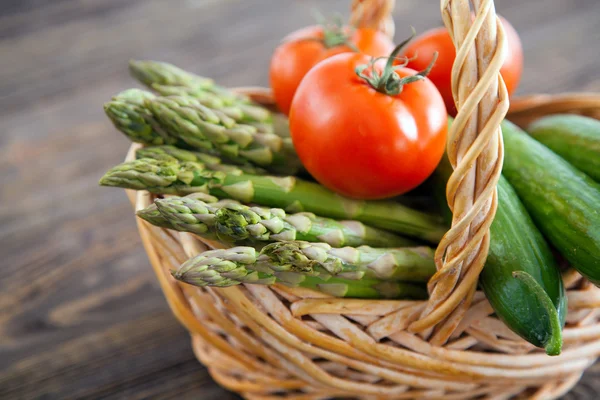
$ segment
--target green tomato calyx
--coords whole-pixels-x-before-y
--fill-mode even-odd
[[[404,85],[424,79],[430,72],[439,54],[435,52],[432,59],[428,67],[414,75],[408,76],[401,78],[396,71],[406,66],[410,60],[408,57],[397,57],[403,47],[415,37],[416,33],[413,27],[412,32],[411,36],[395,47],[390,55],[386,57],[382,57],[372,58],[368,64],[364,64],[358,65],[355,69],[357,76],[364,80],[372,87],[379,92],[387,95],[394,96],[401,93]],[[380,73],[375,66],[377,62],[384,59],[387,59],[386,65]],[[402,60],[402,64],[394,65],[396,60]]]

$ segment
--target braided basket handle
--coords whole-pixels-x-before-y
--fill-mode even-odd
[[[494,218],[497,206],[497,195],[496,186],[501,173],[503,157],[503,145],[500,124],[506,115],[509,105],[507,90],[499,72],[504,59],[506,44],[504,31],[495,11],[493,0],[441,0],[442,17],[456,48],[456,57],[452,71],[452,91],[458,113],[448,135],[447,153],[454,170],[448,183],[446,193],[449,206],[453,213],[452,226],[440,243],[435,256],[438,271],[429,282],[430,299],[420,318],[408,327],[411,332],[422,332],[429,337],[430,344],[443,345],[456,328],[469,307],[476,290],[478,278],[486,260],[490,241],[489,228]],[[393,23],[390,16],[394,6],[394,0],[354,0],[351,21],[360,26],[377,28],[393,36]]]
[[[351,8],[350,23],[351,25],[356,27],[376,29],[385,33],[390,37],[394,36],[395,27],[392,15],[395,3],[395,0],[353,0]]]

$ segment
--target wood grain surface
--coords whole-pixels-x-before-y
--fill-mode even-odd
[[[0,2],[0,399],[153,398],[204,399],[233,399],[238,397],[219,388],[193,356],[188,336],[170,313],[141,246],[130,206],[122,190],[99,188],[96,183],[105,170],[123,159],[129,142],[111,126],[103,114],[102,103],[118,91],[136,85],[127,72],[128,58],[148,58],[168,61],[210,77],[227,86],[268,84],[268,58],[283,34],[312,22],[311,9],[316,6],[325,13],[348,10],[350,1],[266,0],[10,0]],[[512,22],[523,38],[527,64],[519,93],[579,91],[600,91],[600,23],[599,0],[496,0],[497,10]],[[395,12],[397,41],[409,34],[411,25],[420,31],[440,24],[439,1],[398,0]],[[600,368],[592,368],[567,399],[596,399],[600,390]]]

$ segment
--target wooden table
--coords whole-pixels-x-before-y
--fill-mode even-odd
[[[348,10],[349,1],[235,0],[120,0],[86,1],[82,0],[26,1],[2,1],[0,21],[0,399],[147,398],[233,399],[237,397],[219,388],[192,355],[188,334],[179,326],[168,309],[140,243],[132,211],[123,190],[99,188],[96,182],[106,169],[122,160],[129,142],[111,127],[102,110],[102,103],[121,90],[136,84],[127,74],[128,58],[146,58],[169,61],[212,78],[227,86],[267,84],[267,68],[271,52],[284,34],[312,22],[311,8],[317,6],[325,13]],[[497,8],[521,32],[527,57],[521,92],[600,91],[599,0],[497,0]],[[439,1],[398,0],[395,12],[398,40],[408,35],[412,24],[419,32],[440,24]],[[600,390],[599,368],[592,369],[568,398],[593,399]]]

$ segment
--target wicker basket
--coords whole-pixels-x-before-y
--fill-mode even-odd
[[[402,399],[461,399],[476,398],[503,399],[518,396],[539,399],[556,398],[568,391],[600,354],[600,301],[600,290],[569,269],[563,276],[568,291],[569,311],[564,336],[564,351],[559,357],[549,357],[518,337],[496,318],[484,295],[461,275],[456,286],[466,288],[457,306],[437,320],[437,329],[415,329],[428,317],[432,302],[340,299],[305,289],[280,286],[245,285],[226,288],[199,288],[174,281],[169,272],[187,259],[210,248],[218,248],[222,245],[193,235],[157,228],[137,218],[143,243],[173,313],[190,332],[195,353],[219,384],[250,399],[288,398],[293,399],[322,399],[336,397]],[[476,63],[485,63],[496,73],[469,80],[469,48],[474,49],[476,40],[489,40],[496,35],[496,19],[492,0],[473,1],[477,17],[471,21],[468,1],[441,1],[445,23],[454,34],[458,52],[453,79],[459,112],[455,123],[478,113],[486,118],[474,137],[488,136],[484,142],[470,145],[480,147],[479,154],[492,151],[501,166],[503,145],[493,142],[498,138],[499,124],[508,107],[504,85],[497,73],[501,63],[502,29],[498,27],[497,40],[482,57],[475,57]],[[532,96],[513,100],[508,117],[519,125],[543,115],[568,112],[600,117],[600,95],[569,94],[557,96]],[[375,26],[391,34],[394,28],[390,16],[393,0],[356,0],[353,5],[352,19],[359,24]],[[465,237],[466,242],[480,241],[471,253],[482,252],[485,261],[486,222],[494,217],[494,190],[482,202],[480,225],[485,226],[481,237]],[[274,101],[268,89],[239,88],[259,103],[272,106]],[[147,192],[126,191],[135,208],[142,209],[151,204],[154,198]],[[482,87],[478,102],[466,101],[468,94]],[[493,164],[481,167],[476,161],[473,167],[494,172]],[[132,160],[139,145],[132,145],[127,158]],[[442,274],[429,290],[434,290],[447,276]],[[477,279],[476,261],[469,260],[473,274]],[[449,134],[466,135],[469,127]],[[444,260],[440,258],[438,266],[444,271]],[[455,34],[464,28],[463,39]],[[450,195],[462,196],[459,188]]]

